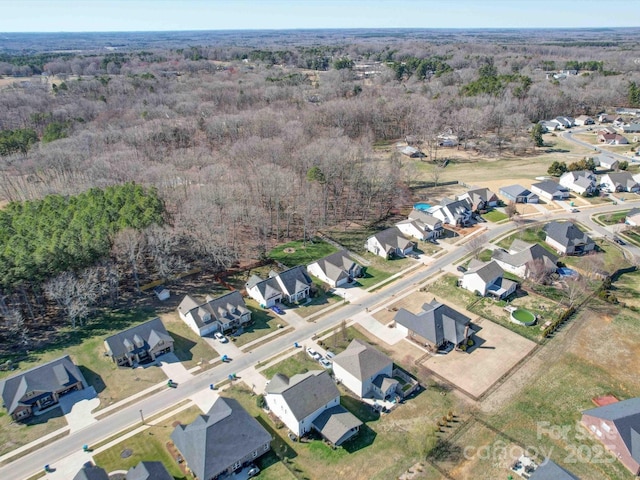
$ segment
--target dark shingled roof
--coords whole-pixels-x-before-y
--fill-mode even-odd
[[[361,381],[368,379],[375,375],[392,363],[391,359],[375,348],[359,340],[354,339],[345,350],[333,358],[333,363],[338,365],[346,371]]]
[[[407,239],[397,227],[392,227],[375,234],[374,236],[387,253],[391,250],[395,250],[397,248],[404,250],[409,247],[412,243],[409,239]]]
[[[206,479],[215,477],[229,468],[235,463],[271,441],[271,436],[258,421],[247,413],[237,401],[233,399],[219,397],[206,415],[199,415],[190,425],[178,425],[170,436],[172,440],[185,459],[189,467],[199,478]]]
[[[350,272],[353,272],[357,268],[357,264],[349,255],[348,251],[343,249],[337,252],[317,260],[316,262],[320,268],[328,278],[335,282],[342,280],[345,278],[349,278]]]
[[[600,407],[584,411],[583,415],[599,418],[613,422],[623,442],[629,451],[631,456],[635,461],[640,463],[640,397],[636,397],[630,399],[614,403]]]
[[[395,316],[395,321],[399,324],[425,338],[436,345],[441,345],[445,340],[453,343],[457,345],[465,338],[465,330],[467,325],[470,325],[470,318],[458,312],[447,305],[438,302],[434,300],[430,303],[425,303],[422,308],[422,311],[416,315],[404,309],[400,309]]]
[[[360,420],[339,404],[322,412],[312,423],[315,428],[328,440],[335,445],[339,445],[354,435],[362,424]]]
[[[552,222],[545,225],[544,230],[548,237],[565,247],[580,245],[593,244],[593,240],[585,233],[580,230],[577,226],[570,222]]]
[[[340,394],[338,389],[326,370],[321,371],[312,371],[302,374],[297,374],[290,378],[282,374],[277,374],[267,385],[265,391],[268,394],[281,394],[295,418],[300,421],[304,419],[339,396]]]
[[[309,275],[308,275],[304,266],[298,265],[282,272],[275,274],[274,277],[277,277],[284,288],[283,294],[284,293],[291,295],[303,290],[307,287],[311,285],[312,281]]]
[[[129,469],[126,475],[126,480],[173,480],[173,476],[169,474],[164,465],[158,461],[142,461],[137,465]]]
[[[549,459],[546,459],[544,463],[537,467],[535,471],[529,477],[530,480],[580,480],[579,477],[572,474]]]
[[[139,350],[148,350],[155,347],[161,341],[173,343],[173,339],[168,333],[159,317],[133,327],[106,338],[105,343],[113,356],[119,357],[130,352],[128,345],[134,345],[133,353]],[[137,343],[142,343],[141,347],[137,347]]]
[[[75,384],[79,381],[86,387],[87,383],[79,369],[72,361],[70,357],[68,355],[7,378],[0,382],[0,390],[3,402],[10,415],[21,405],[31,405],[40,398],[42,394],[47,394]],[[28,399],[23,398],[29,392],[37,393]]]
[[[551,253],[539,244],[529,244],[518,239],[515,239],[512,244],[509,252],[499,249],[493,251],[492,258],[515,267],[521,266],[533,261],[542,259],[548,268],[554,268],[558,260],[557,256]]]
[[[109,477],[107,473],[103,468],[93,465],[84,465],[73,478],[73,480],[109,480]]]

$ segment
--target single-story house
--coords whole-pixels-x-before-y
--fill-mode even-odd
[[[601,177],[601,186],[603,190],[610,192],[636,192],[640,190],[640,186],[629,172],[619,172],[617,173],[612,173],[606,174]]]
[[[569,198],[569,189],[560,184],[551,180],[544,180],[544,181],[532,184],[531,191],[539,196],[544,198],[548,200],[560,200],[564,199]]]
[[[468,202],[472,211],[475,212],[498,206],[499,200],[497,195],[487,188],[472,188],[463,194],[458,196],[457,195],[457,200],[464,200]]]
[[[512,201],[516,203],[539,203],[539,196],[522,186],[517,184],[503,187],[499,188],[499,193],[508,201]]]
[[[543,120],[539,122],[538,123],[542,126],[543,132],[544,133],[553,132],[559,130],[560,128],[559,124],[556,122],[544,120]]]
[[[11,417],[16,421],[24,420],[39,412],[56,405],[61,397],[69,393],[87,388],[87,383],[81,372],[68,355],[67,355],[4,379],[0,381],[0,393],[4,406]]]
[[[398,227],[391,227],[368,238],[365,245],[365,249],[370,252],[380,256],[386,259],[396,256],[403,257],[412,252],[414,247],[414,243],[405,237]]]
[[[541,268],[550,273],[556,272],[558,257],[554,255],[539,244],[530,244],[519,239],[515,239],[512,243],[508,251],[501,249],[494,250],[492,257],[504,270],[522,278],[526,278],[535,273]]]
[[[102,468],[92,464],[85,464],[76,474],[73,478],[73,480],[109,480],[109,476],[107,472]]]
[[[394,397],[399,382],[393,378],[393,363],[391,359],[374,347],[355,338],[345,350],[333,358],[333,370],[334,378],[360,398],[373,398],[385,400]]]
[[[160,318],[155,318],[139,325],[130,328],[108,337],[104,341],[105,353],[119,366],[132,366],[135,364],[155,361],[157,357],[165,353],[173,352],[173,347],[174,343],[173,338],[169,335]]]
[[[597,137],[598,142],[607,144],[608,145],[623,145],[629,143],[626,137],[620,134],[616,133],[599,133]]]
[[[602,114],[598,116],[598,122],[601,123],[608,123],[621,122],[623,121],[622,117],[618,115],[606,114]]]
[[[320,259],[312,263],[307,266],[307,271],[332,287],[337,287],[353,281],[353,279],[362,276],[362,267],[351,258],[347,250],[342,250]]]
[[[460,286],[472,292],[477,292],[482,296],[490,295],[500,299],[506,298],[516,290],[518,284],[514,281],[504,278],[504,270],[493,260],[489,262],[484,262],[472,260],[469,265],[461,280]]]
[[[449,342],[457,346],[465,343],[472,333],[471,326],[471,319],[445,304],[434,301],[425,303],[419,313],[415,314],[405,309],[399,309],[394,318],[396,327],[405,333],[408,338],[424,345],[430,345],[437,348]]]
[[[640,133],[640,123],[632,123],[627,125],[623,125],[623,133]]]
[[[445,198],[439,203],[441,204],[431,207],[428,211],[431,215],[447,224],[458,226],[467,226],[473,223],[473,213],[471,209],[471,204],[466,200],[454,200]]]
[[[400,149],[400,153],[408,157],[413,158],[421,158],[426,157],[424,153],[418,149],[412,146],[408,145]]]
[[[300,302],[310,296],[312,281],[308,274],[304,266],[296,266],[279,273],[271,271],[266,279],[253,275],[246,284],[247,293],[260,304],[264,308],[268,308],[284,300],[290,303]]]
[[[599,169],[604,170],[617,170],[619,166],[619,161],[612,157],[605,155],[599,155],[593,158],[595,164]]]
[[[130,468],[126,474],[125,480],[173,480],[173,476],[169,474],[163,463],[156,461],[141,461],[135,466]]]
[[[320,371],[313,371],[295,375],[290,378],[283,374],[276,374],[267,384],[265,390],[265,400],[271,412],[279,418],[295,436],[301,437],[314,430],[334,445],[340,445],[357,434],[362,423],[360,420],[340,405],[340,392],[326,370]]]
[[[270,450],[271,436],[263,426],[245,410],[235,399],[219,397],[206,415],[200,415],[189,425],[178,425],[171,434],[171,439],[181,454],[190,470],[201,480],[213,480],[232,473],[242,468]]]
[[[546,234],[545,242],[561,254],[570,255],[578,255],[595,250],[595,242],[587,235],[583,232],[574,224],[570,222],[552,222],[545,225],[543,230]]]
[[[580,480],[579,478],[557,464],[551,460],[547,458],[540,464],[528,478],[531,480]]]
[[[639,226],[640,224],[640,209],[638,208],[632,208],[627,214],[625,219],[625,223],[631,226]]]
[[[568,129],[574,126],[574,120],[572,117],[560,116],[553,119],[550,121],[558,124],[561,129]]]
[[[621,115],[623,115],[640,116],[640,108],[622,107],[618,107],[620,108],[616,108],[616,114]]]
[[[612,403],[607,405],[584,411],[582,415],[581,422],[590,433],[597,439],[634,475],[640,475],[640,396],[626,400]]]
[[[178,307],[178,312],[181,319],[196,333],[200,336],[205,336],[217,331],[225,332],[241,326],[251,321],[251,312],[247,307],[241,294],[237,291],[233,291],[216,298],[207,295],[204,303],[198,302],[187,294]]]
[[[602,126],[598,128],[597,133],[597,134],[604,133],[608,133],[613,134],[617,133],[615,129],[615,128],[608,126],[604,127]]]
[[[592,125],[595,124],[595,123],[592,117],[585,115],[578,115],[580,116],[576,117],[574,122],[576,126]]]
[[[580,195],[589,195],[595,192],[597,188],[597,177],[590,170],[581,170],[579,171],[572,171],[566,172],[559,178],[559,184]]]

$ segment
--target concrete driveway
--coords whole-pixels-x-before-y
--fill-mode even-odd
[[[59,404],[72,433],[82,429],[97,421],[91,412],[99,406],[100,402],[94,387],[89,387],[85,389],[68,394],[60,398]]]
[[[188,380],[193,376],[182,364],[174,353],[166,353],[157,358],[156,361],[167,377],[177,383],[180,383]]]
[[[237,347],[227,336],[228,340],[225,344],[212,337],[206,336],[202,337],[220,356],[227,355],[231,359],[239,358],[243,353],[241,349]]]

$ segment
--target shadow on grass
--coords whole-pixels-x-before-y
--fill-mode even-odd
[[[279,459],[283,459],[285,457],[291,460],[297,457],[297,453],[274,429],[271,423],[266,419],[261,416],[256,417],[256,419],[267,431],[271,435],[272,439],[271,443],[272,451]]]
[[[39,415],[35,415],[23,421],[17,423],[28,427],[42,424],[46,424],[50,420],[54,418],[62,417],[63,415],[62,409],[58,405],[45,413]]]
[[[78,367],[80,371],[90,386],[93,386],[97,394],[99,394],[105,390],[106,386],[101,376],[96,372],[80,364]]]
[[[346,451],[351,454],[356,452],[373,444],[374,441],[377,435],[378,434],[364,423],[355,437],[342,444],[342,448]]]
[[[172,337],[174,341],[174,353],[182,363],[184,361],[189,361],[193,359],[193,355],[191,351],[197,344],[193,341],[189,339],[177,334],[174,332],[170,332]]]

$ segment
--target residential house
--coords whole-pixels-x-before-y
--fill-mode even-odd
[[[67,355],[9,377],[0,381],[0,393],[4,406],[15,421],[25,420],[33,415],[56,405],[61,397],[72,392],[87,389],[87,383],[78,367],[73,362],[70,357]]]
[[[553,132],[559,130],[560,128],[559,124],[557,122],[542,120],[544,121],[537,122],[542,126],[543,130],[543,133]]]
[[[625,223],[628,225],[633,226],[640,226],[640,208],[632,208],[627,214],[625,219]]]
[[[617,133],[598,133],[597,140],[598,138],[598,142],[607,144],[608,145],[624,145],[629,143],[626,137]]]
[[[125,480],[173,480],[174,477],[170,474],[162,463],[158,461],[142,461],[135,466],[130,468],[126,474]]]
[[[510,186],[501,187],[498,192],[508,201],[512,201],[516,203],[539,203],[539,196],[524,187],[520,185],[508,185]]]
[[[279,273],[270,271],[267,279],[263,279],[255,275],[250,278],[246,285],[248,295],[255,299],[264,308],[268,308],[283,300],[292,303],[300,302],[310,296],[312,281],[307,272],[304,266],[296,266]]]
[[[589,432],[593,435],[634,475],[640,475],[640,396],[630,399],[583,411],[581,422]]]
[[[395,225],[400,229],[400,231],[410,236],[414,236],[413,233],[417,233],[419,234],[424,231],[424,240],[441,237],[444,233],[443,222],[426,211],[420,210],[414,208],[408,216],[407,221],[399,222],[406,226],[402,227],[398,224]],[[419,230],[416,231],[414,226],[408,227],[406,225],[411,222],[415,222]],[[416,236],[415,238],[420,238]]]
[[[412,252],[415,244],[404,236],[398,227],[391,227],[368,238],[365,245],[365,249],[386,259],[396,256],[403,257]]]
[[[540,464],[528,478],[531,480],[580,480],[579,478],[557,464],[551,460],[547,458]]]
[[[217,331],[226,332],[232,330],[248,323],[251,321],[251,311],[247,308],[243,298],[239,291],[233,291],[216,298],[207,295],[204,303],[198,302],[187,294],[178,307],[178,312],[180,317],[194,332],[200,336],[205,336]]]
[[[391,359],[374,347],[355,338],[345,350],[333,358],[333,370],[334,378],[360,398],[373,398],[385,400],[390,398],[394,398],[399,382],[393,378],[393,363]]]
[[[541,197],[551,201],[556,200],[561,200],[569,198],[569,189],[554,181],[550,180],[544,180],[544,181],[532,184],[531,191]]]
[[[457,200],[466,200],[470,206],[471,205],[470,209],[474,212],[477,212],[498,206],[499,200],[496,194],[487,188],[473,188],[461,195],[457,196]]]
[[[398,222],[395,226],[405,235],[414,238],[418,240],[425,241],[435,238],[436,231],[432,230],[425,224],[419,221],[415,220],[408,219]]]
[[[640,123],[630,123],[632,124],[623,125],[622,130],[623,128],[623,133],[640,133]]]
[[[307,271],[332,287],[337,287],[353,281],[353,279],[362,276],[362,267],[351,258],[346,250],[345,249],[320,259],[312,263],[307,266]]]
[[[599,155],[593,158],[595,165],[601,170],[617,170],[619,166],[619,161],[612,157],[605,155]]]
[[[108,337],[104,341],[104,346],[106,354],[119,366],[132,366],[135,364],[155,361],[157,357],[165,353],[173,352],[173,347],[174,343],[173,338],[169,335],[160,318],[155,318],[144,323],[130,328]]]
[[[470,318],[457,311],[445,304],[439,303],[435,299],[431,302],[423,304],[421,312],[415,314],[405,309],[399,309],[394,318],[396,326],[410,339],[422,344],[438,348],[449,342],[457,346],[465,343],[472,333]]]
[[[474,221],[473,213],[471,209],[471,204],[466,200],[455,200],[444,198],[439,205],[434,206],[429,209],[429,213],[446,224],[457,226],[466,226],[471,225]]]
[[[622,117],[618,115],[604,114],[600,114],[598,117],[598,122],[601,123],[614,123],[614,122],[618,123],[623,121]]]
[[[415,147],[408,145],[400,149],[400,153],[410,158],[421,158],[425,157],[425,154],[421,151]]]
[[[460,284],[461,287],[474,293],[476,292],[483,296],[491,295],[499,299],[503,299],[514,293],[517,287],[517,282],[504,278],[504,270],[500,267],[496,261],[484,262],[472,259],[467,270],[463,275]]]
[[[553,119],[550,121],[553,123],[557,123],[560,129],[568,129],[574,126],[574,119],[570,117],[560,116]]]
[[[326,370],[322,371],[311,371],[301,374],[297,374],[290,378],[282,374],[276,374],[267,384],[265,390],[265,400],[271,412],[279,418],[295,436],[301,437],[314,430],[334,445],[340,445],[358,432],[362,422],[340,405],[340,392]]]
[[[616,109],[616,114],[621,115],[623,115],[640,116],[640,108],[620,107]]]
[[[599,127],[597,133],[597,134],[604,133],[613,134],[617,133],[615,129],[612,127],[606,126],[608,127]]]
[[[109,476],[107,472],[102,468],[91,464],[85,464],[76,474],[73,478],[73,480],[109,480]]]
[[[530,244],[516,238],[512,243],[508,251],[501,249],[494,250],[492,257],[504,270],[522,278],[527,278],[533,275],[539,274],[541,270],[551,273],[556,271],[558,258],[539,244]]]
[[[595,123],[592,117],[585,115],[578,115],[580,116],[576,117],[574,122],[576,126],[592,125],[596,124]]]
[[[455,135],[443,134],[442,135],[438,135],[437,138],[438,146],[443,147],[454,147],[458,145],[458,139]]]
[[[580,195],[589,195],[594,193],[597,189],[597,179],[593,172],[586,170],[582,170],[578,171],[572,171],[566,172],[559,178],[559,184]]]
[[[199,480],[211,480],[221,478],[242,468],[270,450],[271,436],[259,422],[248,413],[235,399],[219,397],[206,415],[200,415],[189,425],[177,425],[171,435],[171,439],[181,454],[189,468]]]
[[[570,222],[550,222],[543,227],[546,234],[545,242],[554,248],[558,253],[568,255],[578,255],[595,250],[595,242],[574,224]]]
[[[636,192],[640,190],[640,186],[637,181],[633,178],[632,174],[628,172],[620,172],[616,173],[610,173],[606,174],[601,177],[601,185],[602,189],[608,192]]]

